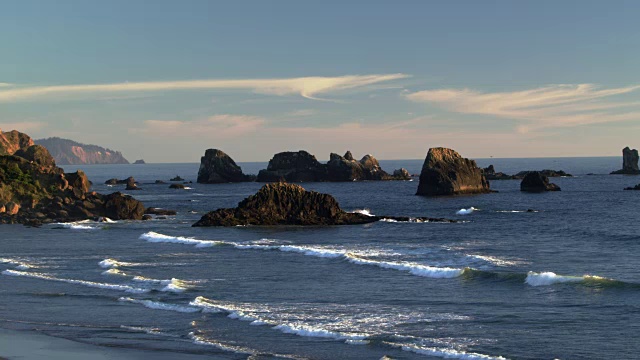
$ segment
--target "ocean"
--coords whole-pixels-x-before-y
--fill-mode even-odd
[[[491,187],[499,193],[469,196],[428,198],[415,196],[417,181],[330,183],[303,183],[304,188],[334,195],[343,209],[381,215],[447,217],[461,223],[406,223],[382,221],[365,225],[328,227],[271,227],[191,228],[206,211],[233,206],[262,187],[260,183],[206,185],[195,183],[199,164],[166,164],[65,166],[65,171],[84,169],[98,192],[124,191],[124,185],[106,186],[104,180],[134,176],[143,190],[129,192],[146,205],[177,210],[178,215],[149,221],[87,222],[45,225],[37,229],[16,225],[0,225],[0,328],[31,330],[90,344],[158,350],[163,352],[203,354],[232,359],[586,359],[640,359],[640,192],[621,189],[640,183],[640,176],[607,175],[622,166],[620,158],[479,159],[479,166],[494,164],[497,172],[549,169],[564,170],[576,176],[552,179],[563,191],[533,194],[519,192],[519,180],[491,181]],[[418,174],[423,160],[379,161],[387,172],[402,166]],[[195,182],[185,190],[173,190],[154,180],[167,180],[176,175]],[[267,163],[240,163],[246,173],[255,173]]]

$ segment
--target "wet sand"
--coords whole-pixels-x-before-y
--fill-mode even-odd
[[[190,360],[219,359],[232,359],[232,355],[228,357],[217,355],[199,355],[179,353],[109,347],[86,344],[29,331],[21,331],[0,329],[0,360],[84,360],[88,359],[97,360],[109,360],[113,359],[132,360],[152,359],[161,360],[181,359]]]

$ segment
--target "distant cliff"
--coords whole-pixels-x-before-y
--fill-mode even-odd
[[[36,144],[41,145],[48,149],[58,165],[94,164],[130,164],[119,151],[115,151],[98,146],[79,143],[71,140],[53,137],[51,138],[35,140]]]

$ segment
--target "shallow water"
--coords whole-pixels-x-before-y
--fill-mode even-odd
[[[83,167],[99,192],[122,191],[125,185],[103,186],[107,178],[134,175],[144,190],[130,193],[150,206],[176,209],[179,215],[147,222],[83,223],[44,226],[40,228],[9,225],[0,228],[0,327],[38,329],[50,334],[91,343],[169,351],[223,355],[232,358],[271,358],[277,356],[318,359],[379,359],[384,356],[400,359],[458,358],[463,359],[637,358],[640,351],[640,271],[637,266],[640,246],[638,202],[640,193],[621,189],[639,183],[640,177],[604,175],[620,166],[618,157],[559,159],[489,159],[477,161],[483,166],[493,163],[498,171],[513,173],[521,170],[549,168],[570,171],[577,177],[552,179],[563,191],[543,194],[521,194],[518,180],[493,181],[494,194],[448,198],[414,197],[418,182],[306,183],[304,188],[333,194],[346,211],[368,209],[372,214],[447,217],[466,221],[457,224],[380,222],[359,226],[329,227],[283,227],[190,228],[205,211],[232,206],[261,187],[258,183],[208,185],[190,184],[191,190],[175,190],[151,182],[179,175],[195,181],[198,164],[116,165]],[[412,173],[419,172],[422,160],[380,161],[387,171],[404,165]],[[241,164],[248,174],[265,167],[263,163]]]

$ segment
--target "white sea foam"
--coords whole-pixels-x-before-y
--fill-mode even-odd
[[[120,328],[132,331],[141,332],[143,332],[152,335],[156,335],[176,338],[180,336],[172,334],[171,334],[160,331],[158,328],[144,327],[131,326],[121,325]]]
[[[103,272],[102,271],[102,275],[110,275],[125,276],[129,276],[129,275],[122,271],[116,268],[111,268],[107,270]]]
[[[532,213],[530,212],[536,213],[540,211],[534,210],[499,210],[495,212],[502,213],[528,213],[526,212]]]
[[[351,212],[352,213],[357,213],[368,216],[372,217],[376,215],[371,214],[370,210],[365,208],[366,209],[358,209]]]
[[[0,263],[3,263],[11,265],[11,266],[15,266],[16,269],[21,270],[26,270],[30,269],[34,267],[34,265],[22,260],[10,258],[0,258]]]
[[[225,242],[219,241],[204,240],[200,240],[188,237],[174,236],[165,235],[157,232],[150,231],[141,235],[140,239],[155,243],[174,243],[194,245],[198,247],[206,247],[220,245],[225,244]]]
[[[417,263],[407,262],[394,262],[373,260],[366,258],[359,252],[333,248],[295,245],[281,245],[275,244],[270,240],[263,239],[259,241],[248,243],[242,243],[219,241],[211,241],[180,237],[174,237],[152,232],[143,234],[140,238],[148,241],[157,242],[171,242],[200,245],[202,243],[214,243],[217,245],[230,245],[237,249],[270,250],[278,250],[284,252],[295,252],[310,256],[325,258],[344,258],[352,263],[360,265],[371,265],[389,269],[394,269],[408,272],[414,275],[433,278],[453,278],[461,275],[464,269],[444,267],[435,267]],[[369,252],[363,255],[366,256],[376,255],[378,254]],[[399,255],[396,253],[389,253],[385,255]]]
[[[412,352],[414,353],[447,359],[476,360],[508,360],[501,356],[494,356],[477,353],[463,351],[447,348],[442,348],[423,346],[412,344],[403,344],[399,343],[385,342],[387,344],[394,347],[400,348],[404,351]]]
[[[467,215],[473,213],[473,212],[478,210],[477,208],[471,207],[467,209],[461,209],[456,212],[457,215]]]
[[[508,260],[492,256],[485,255],[471,254],[465,256],[469,257],[482,260],[498,266],[511,266],[523,263],[523,261],[512,260]]]
[[[181,293],[193,287],[196,282],[191,281],[187,281],[174,278],[170,279],[159,279],[149,278],[141,276],[134,276],[132,280],[138,282],[145,283],[153,285],[156,284],[164,286],[160,291]]]
[[[366,334],[347,334],[339,332],[326,330],[322,328],[299,324],[280,324],[272,327],[284,333],[294,334],[299,336],[310,337],[331,338],[337,340],[365,341],[368,335]]]
[[[233,353],[249,355],[255,355],[258,353],[251,349],[243,347],[232,345],[224,344],[217,341],[212,340],[200,335],[196,335],[193,331],[188,335],[193,341],[194,344],[201,345],[212,346],[224,351],[233,352]]]
[[[380,261],[364,258],[351,253],[344,255],[350,262],[361,265],[370,265],[388,269],[393,269],[402,271],[406,271],[414,275],[432,278],[454,278],[460,276],[464,271],[464,269],[444,267],[436,267],[410,262],[402,262]]]
[[[110,269],[108,268],[128,267],[132,267],[144,265],[140,263],[125,262],[110,258],[108,258],[103,260],[98,263],[100,267]]]
[[[45,280],[81,285],[97,288],[130,292],[133,293],[144,293],[150,291],[147,289],[138,288],[126,285],[106,283],[101,283],[76,279],[58,278],[47,274],[41,273],[27,272],[12,270],[4,270],[1,274],[12,276],[21,276]]]
[[[69,229],[80,230],[97,230],[103,228],[97,224],[100,224],[96,222],[91,220],[83,220],[81,221],[72,222],[64,223],[56,223],[56,225],[59,225]]]
[[[593,278],[595,277],[587,275],[583,276],[568,276],[558,275],[552,272],[545,272],[539,273],[533,272],[529,272],[524,282],[532,286],[545,286],[552,285],[557,283],[580,282],[588,278]]]
[[[122,297],[117,300],[124,302],[128,302],[142,305],[146,307],[151,309],[172,311],[186,313],[192,313],[201,311],[201,309],[197,307],[180,305],[148,300],[137,299],[126,297]]]

